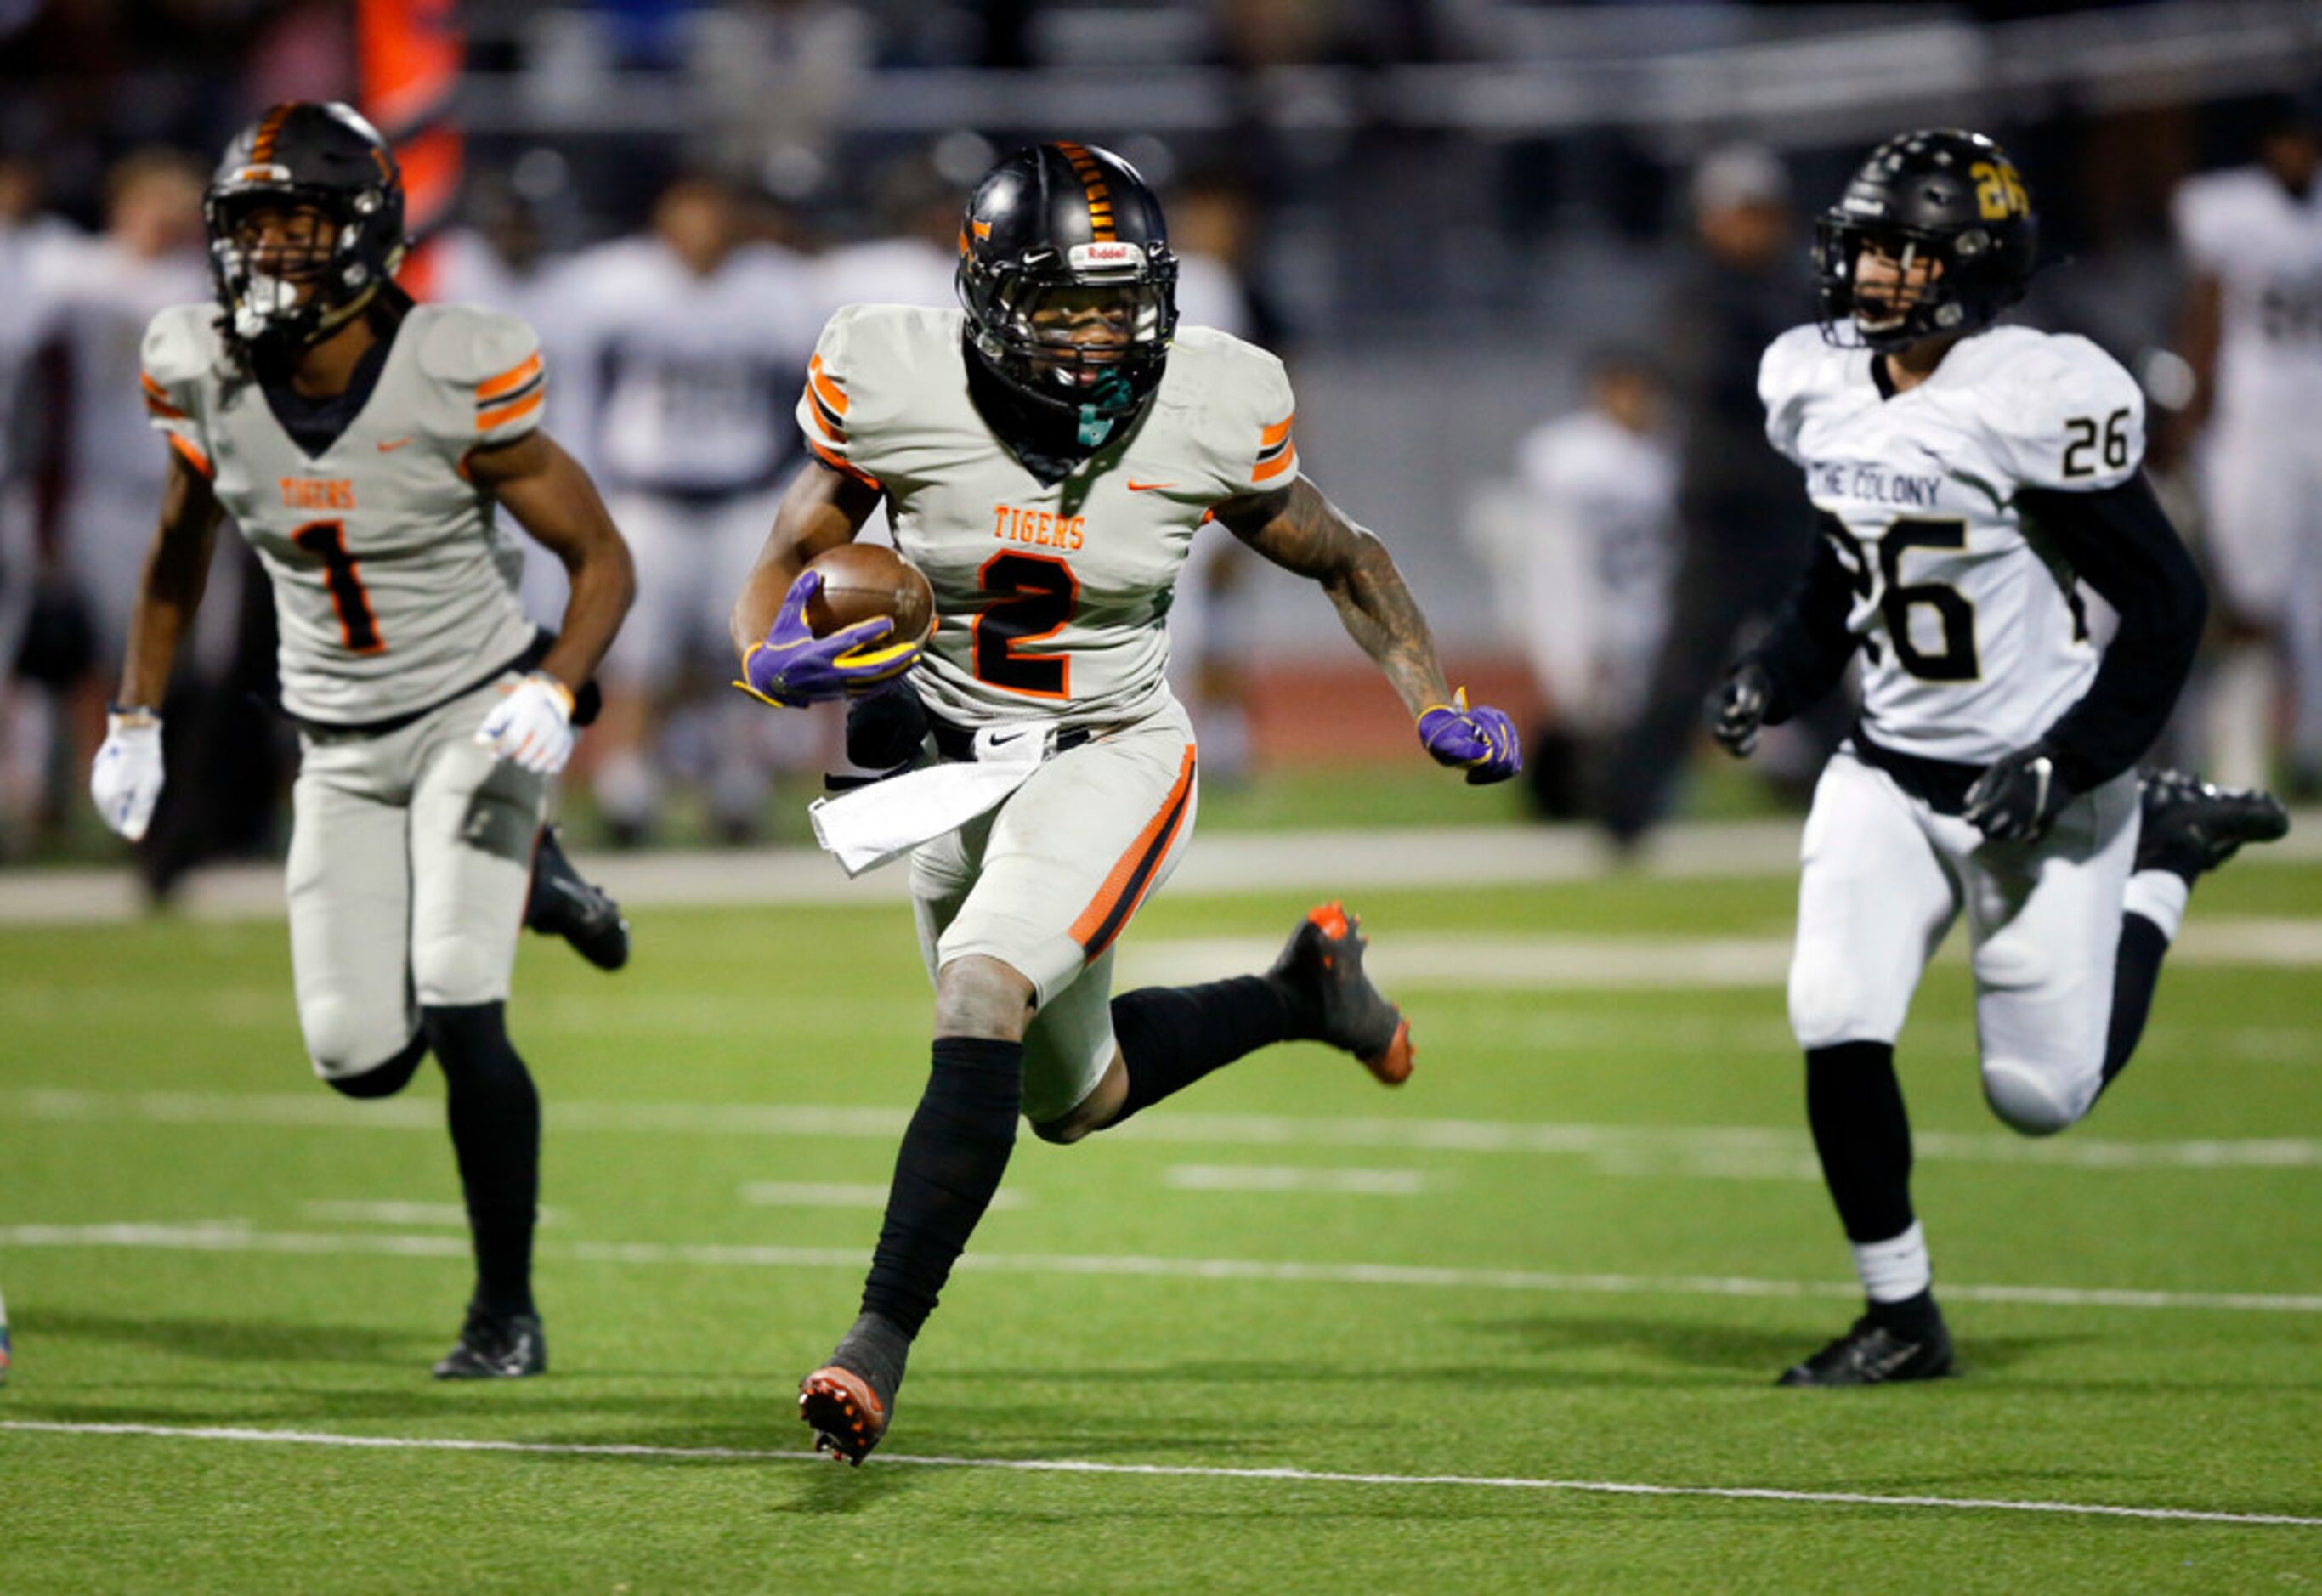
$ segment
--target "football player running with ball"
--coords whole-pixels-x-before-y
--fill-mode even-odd
[[[416,306],[390,279],[405,249],[403,187],[394,157],[370,125],[342,104],[279,104],[229,145],[204,203],[216,302],[163,310],[143,341],[144,401],[172,451],[158,533],[143,570],[120,694],[91,781],[105,823],[133,842],[142,835],[163,783],[159,706],[176,651],[193,623],[220,517],[231,513],[270,578],[279,623],[282,705],[301,732],[287,888],[297,1016],[317,1073],[343,1094],[372,1099],[399,1091],[431,1051],[446,1075],[449,1122],[474,1239],[477,1286],[457,1345],[434,1370],[439,1378],[510,1378],[544,1368],[544,1345],[529,1284],[541,1118],[535,1086],[503,1026],[518,926],[557,931],[608,969],[626,958],[626,930],[615,905],[573,874],[542,829],[548,783],[571,752],[574,698],[617,631],[635,588],[628,553],[584,471],[538,429],[544,379],[534,331],[517,319],[467,306]],[[561,636],[537,632],[515,597],[521,552],[494,524],[498,502],[567,566],[572,588]]]
[[[1113,945],[1141,902],[1169,874],[1193,829],[1197,755],[1185,713],[1167,689],[1166,613],[1188,544],[1211,516],[1275,563],[1317,580],[1411,711],[1427,752],[1480,782],[1514,776],[1521,760],[1509,717],[1450,691],[1419,608],[1380,540],[1347,519],[1297,472],[1289,384],[1276,358],[1221,333],[1175,325],[1175,268],[1158,202],[1133,168],[1092,146],[1054,143],[1016,151],[983,178],[960,227],[959,311],[859,305],[838,310],[822,332],[798,414],[817,461],[794,481],[733,616],[748,688],[777,704],[800,705],[872,686],[917,662],[899,689],[864,698],[850,719],[850,752],[862,764],[905,763],[928,735],[940,762],[1021,762],[1025,778],[996,807],[915,850],[910,874],[922,952],[937,989],[931,1074],[902,1143],[858,1318],[826,1364],[801,1382],[801,1415],[834,1455],[858,1464],[888,1427],[910,1347],[1001,1178],[1021,1116],[1045,1141],[1070,1143],[1123,1120],[1257,1048],[1299,1037],[1350,1052],[1389,1084],[1411,1070],[1408,1026],[1364,975],[1357,922],[1331,903],[1307,917],[1269,972],[1189,988],[1111,993]],[[803,562],[855,537],[884,498],[900,551],[930,579],[938,621],[929,639],[890,640],[882,619],[811,637],[802,614],[820,578]],[[1045,758],[1009,746],[1036,737]]]
[[[1914,988],[1933,949],[1963,912],[1971,945],[1983,1089],[1994,1113],[2023,1135],[2050,1135],[2080,1120],[2130,1059],[2192,882],[2243,844],[2283,835],[2288,816],[2272,798],[2133,769],[2175,704],[2201,632],[2206,596],[2194,567],[2142,475],[2144,402],[2129,375],[2088,340],[1991,324],[2024,293],[2036,258],[2035,218],[2017,169],[1988,138],[1958,131],[1900,134],[1872,151],[1817,229],[1823,318],[1769,346],[1760,376],[1771,442],[1802,468],[1824,535],[1790,608],[1712,700],[1713,732],[1735,755],[1832,689],[1856,652],[1864,658],[1861,719],[1822,774],[1803,836],[1801,892],[1788,1009],[1806,1062],[1809,1126],[1869,1301],[1850,1332],[1780,1376],[1785,1386],[1851,1386],[1946,1374],[1952,1354],[1907,1186],[1913,1150],[1892,1053]],[[2107,647],[2090,640],[2075,580],[2102,595],[2121,618]]]

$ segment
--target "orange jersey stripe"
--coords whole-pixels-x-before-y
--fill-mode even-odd
[[[878,480],[812,438],[806,440],[810,449],[823,462],[845,475],[877,491],[883,491],[883,485]]]
[[[804,392],[806,408],[818,430],[833,442],[843,443],[847,440],[845,430],[833,420],[827,408],[820,403],[814,389],[809,386]]]
[[[488,431],[506,423],[521,417],[539,408],[544,402],[544,388],[539,388],[520,399],[497,408],[480,412],[477,417],[478,431]]]
[[[149,375],[140,374],[145,405],[151,415],[169,419],[186,419],[187,413],[171,402],[167,394]]]
[[[809,386],[837,418],[845,418],[848,406],[848,399],[836,382],[827,375],[818,353],[809,359]]]
[[[166,434],[169,444],[191,467],[206,479],[215,479],[215,471],[211,461],[199,448],[180,434],[170,433]]]
[[[542,369],[541,355],[536,351],[525,360],[508,370],[479,384],[475,395],[480,404],[506,395],[521,387]]]
[[[1255,483],[1266,481],[1293,469],[1296,462],[1294,449],[1286,449],[1272,460],[1259,462],[1253,470],[1251,480]]]
[[[1178,776],[1162,805],[1116,862],[1100,889],[1072,926],[1070,935],[1083,946],[1085,957],[1092,960],[1102,954],[1134,915],[1184,823],[1196,765],[1196,748],[1189,743],[1184,750]]]
[[[1281,422],[1264,428],[1261,434],[1261,447],[1270,447],[1283,442],[1289,437],[1294,415],[1294,411],[1292,415],[1284,417]]]

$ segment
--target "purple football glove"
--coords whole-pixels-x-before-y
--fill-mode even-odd
[[[822,572],[808,569],[793,581],[764,640],[752,645],[745,658],[744,679],[733,684],[766,702],[782,707],[797,707],[856,692],[899,676],[915,663],[926,643],[925,637],[873,649],[891,634],[894,623],[885,617],[866,620],[818,638],[813,635],[804,614],[809,602],[822,586]]]
[[[1489,706],[1468,708],[1465,689],[1460,689],[1450,704],[1435,706],[1422,714],[1416,726],[1424,748],[1439,763],[1467,770],[1468,784],[1487,784],[1513,778],[1522,769],[1518,733],[1508,715]]]

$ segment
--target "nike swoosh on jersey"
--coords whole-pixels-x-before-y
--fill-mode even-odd
[[[1148,491],[1169,488],[1175,486],[1174,482],[1140,482],[1131,478],[1126,484],[1129,491]]]
[[[379,441],[375,446],[379,451],[384,452],[395,451],[411,442],[416,434],[407,434],[398,439]]]

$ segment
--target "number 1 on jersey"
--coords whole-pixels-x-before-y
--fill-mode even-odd
[[[355,561],[346,551],[343,521],[309,522],[291,534],[292,544],[323,561],[327,586],[341,625],[344,645],[355,653],[377,653],[385,648]]]
[[[992,597],[977,616],[973,632],[973,672],[979,680],[1026,696],[1062,699],[1069,697],[1069,660],[1062,656],[1020,655],[1019,647],[1054,635],[1071,621],[1077,600],[1078,582],[1066,561],[1049,556],[1009,552],[991,558],[979,570],[979,590]]]

